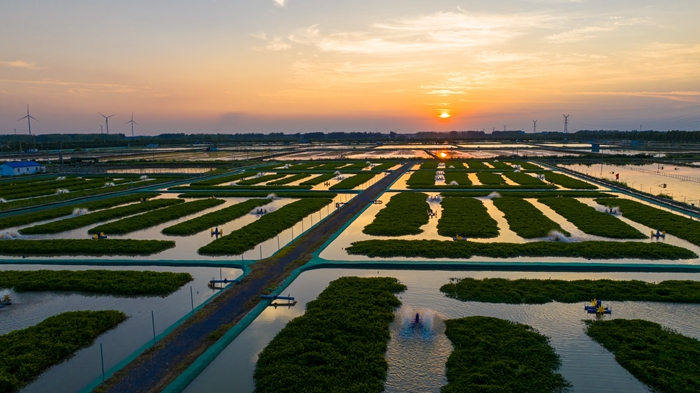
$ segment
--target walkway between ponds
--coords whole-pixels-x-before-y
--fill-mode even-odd
[[[242,279],[240,284],[230,286],[211,302],[179,327],[106,381],[98,390],[111,393],[158,392],[163,389],[191,364],[224,333],[234,325],[261,301],[259,297],[267,288],[276,287],[295,269],[310,260],[313,252],[321,246],[357,214],[372,202],[415,163],[408,163],[397,170],[388,174],[347,203],[335,213],[318,224],[304,235],[282,250],[276,256],[251,264],[251,272]]]

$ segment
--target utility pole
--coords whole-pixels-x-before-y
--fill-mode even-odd
[[[568,119],[570,115],[566,114],[568,115],[563,115],[564,117],[564,133],[568,133]]]

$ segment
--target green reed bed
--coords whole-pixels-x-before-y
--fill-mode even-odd
[[[38,212],[14,215],[4,218],[0,218],[0,229],[9,228],[62,217],[71,215],[75,209],[86,209],[89,211],[94,210],[105,209],[129,203],[137,202],[144,198],[152,198],[161,194],[156,193],[139,193],[120,197],[116,197],[90,202],[85,201],[72,203],[66,206],[43,210]]]
[[[446,170],[445,173],[445,184],[449,184],[454,180],[458,185],[463,186],[469,186],[473,184],[469,178],[468,173],[464,172],[459,172],[452,170]]]
[[[191,186],[214,186],[220,184],[227,183],[239,180],[246,177],[254,176],[256,174],[253,172],[245,172],[243,173],[239,173],[215,178],[191,183]]]
[[[466,241],[411,240],[368,240],[353,243],[346,251],[350,254],[364,255],[372,258],[405,257],[417,257],[431,259],[466,259],[476,256],[494,258],[538,257],[563,257],[597,259],[632,259],[655,260],[672,260],[693,259],[698,257],[695,253],[687,249],[662,243],[620,242],[592,241],[576,243],[552,242],[535,242],[519,244],[513,243],[478,243]]]
[[[44,181],[13,184],[13,183],[0,187],[0,197],[8,199],[13,198],[15,194],[23,194],[29,191],[35,191],[35,195],[39,195],[39,193],[48,189],[51,192],[55,192],[56,189],[61,188],[66,188],[78,184],[82,184],[86,182],[85,179],[73,177],[68,177],[63,180],[56,180],[56,178],[48,179],[44,179]]]
[[[147,240],[117,239],[46,239],[44,240],[22,240],[0,241],[0,255],[19,256],[115,256],[123,255],[128,256],[138,255],[145,256],[155,254],[176,246],[174,241]]]
[[[517,235],[526,239],[538,238],[547,236],[552,231],[558,231],[567,236],[571,236],[568,232],[562,229],[560,225],[548,218],[538,209],[526,200],[520,198],[506,197],[492,199],[494,204],[504,214],[509,226]]]
[[[499,231],[497,222],[490,216],[482,201],[472,198],[466,198],[444,197],[441,203],[442,209],[442,213],[437,225],[438,235],[454,237],[459,234],[469,238],[490,238],[498,236]]]
[[[182,286],[193,279],[190,273],[184,272],[179,273],[169,272],[136,271],[94,270],[73,271],[69,270],[40,270],[36,271],[0,271],[0,288],[12,288],[16,291],[21,292],[55,291],[68,292],[79,292],[103,294],[132,296],[143,295],[168,295],[176,291]]]
[[[10,200],[34,197],[40,197],[46,195],[56,194],[58,189],[66,189],[71,192],[83,190],[103,187],[108,180],[87,181],[83,179],[72,181],[55,181],[53,185],[28,187],[24,190],[4,193],[0,197]]]
[[[390,324],[394,319],[394,311],[401,303],[395,294],[403,291],[407,288],[395,278],[372,278],[342,277],[330,283],[317,299],[307,303],[306,312],[288,323],[259,355],[254,374],[255,392],[260,393],[298,392],[383,393],[388,366],[385,355],[390,334]]]
[[[204,215],[172,226],[164,228],[162,231],[163,234],[174,236],[189,236],[226,223],[239,218],[249,213],[254,209],[264,205],[270,203],[270,199],[251,199]]]
[[[252,191],[257,190],[261,191],[270,190],[301,190],[310,189],[313,187],[302,185],[295,186],[275,185],[234,185],[232,186],[182,186],[169,188],[170,191],[186,191],[190,190],[195,191],[203,191],[210,190],[211,192],[224,191],[246,191],[244,190]]]
[[[476,175],[480,182],[485,186],[507,186],[506,182],[503,178],[501,174],[490,172],[477,172]]]
[[[435,171],[427,170],[419,170],[412,173],[406,183],[409,187],[414,188],[423,188],[428,187],[432,188],[435,184]]]
[[[565,188],[572,189],[599,189],[596,185],[591,184],[574,178],[563,174],[549,171],[543,172],[547,181],[552,182],[556,184]]]
[[[259,219],[200,248],[198,252],[203,255],[239,255],[246,251],[254,249],[257,244],[273,238],[285,230],[291,228],[305,217],[320,210],[333,202],[333,199],[316,198],[312,199],[303,199],[284,206],[278,210],[264,215]]]
[[[570,385],[557,371],[561,363],[559,357],[549,343],[549,339],[536,331],[530,326],[492,317],[474,316],[458,319],[445,320],[446,329],[445,333],[454,348],[446,363],[446,376],[449,383],[441,388],[441,393],[492,392],[555,393],[565,392]]]
[[[42,234],[52,234],[80,228],[97,223],[124,217],[129,216],[183,203],[183,200],[175,199],[156,199],[148,201],[110,209],[102,210],[96,212],[39,225],[21,229],[20,233],[25,235]]]
[[[592,198],[598,198],[602,197],[609,198],[616,198],[616,194],[609,194],[593,191],[576,191],[554,190],[550,192],[546,191],[531,192],[515,191],[497,191],[496,194],[504,197],[527,198],[562,197],[568,197],[575,198],[579,197]],[[444,191],[440,194],[447,197],[482,197],[494,193],[490,191]]]
[[[281,198],[334,198],[338,195],[332,192],[324,191],[275,191],[274,193],[262,191],[247,191],[229,192],[213,191],[211,192],[189,192],[178,195],[178,198],[195,198],[228,197],[241,197],[264,198],[274,195]]]
[[[571,303],[586,302],[592,299],[602,299],[606,301],[641,301],[687,303],[700,303],[700,282],[688,280],[673,280],[653,283],[636,280],[611,280],[607,279],[591,280],[574,280],[570,281],[562,280],[520,279],[512,280],[500,278],[490,278],[482,279],[464,278],[444,285],[439,289],[447,296],[463,301],[473,301],[493,303],[524,304],[543,304],[551,302]]]
[[[674,236],[678,237],[698,246],[700,246],[700,222],[632,200],[626,199],[618,199],[602,198],[595,201],[598,203],[610,207],[619,207],[624,217],[654,229],[665,231]]]
[[[377,175],[374,173],[361,173],[345,179],[334,185],[328,188],[330,190],[350,190],[360,186],[369,181]]]
[[[439,162],[437,161],[426,161],[422,163],[420,169],[437,169],[439,164]]]
[[[393,167],[400,163],[396,162],[385,162],[383,163],[378,165],[372,168],[373,171],[377,171],[388,170]]]
[[[303,173],[299,174],[295,174],[286,178],[270,182],[269,184],[272,185],[284,185],[304,179],[309,177],[313,175],[312,174],[306,173]]]
[[[468,168],[473,170],[492,169],[485,165],[483,161],[471,160],[470,160],[466,162],[468,166]]]
[[[489,161],[489,165],[490,163],[492,165],[494,169],[503,170],[510,170],[510,171],[514,170],[514,168],[504,162],[500,161]]]
[[[446,170],[453,169],[461,170],[462,169],[466,169],[465,164],[463,161],[449,160],[445,162],[445,166]]]
[[[99,336],[127,319],[127,315],[119,311],[108,310],[104,311],[80,311],[66,312],[50,317],[36,325],[28,328],[13,331],[0,336],[0,392],[5,393],[16,392],[36,378],[46,370],[68,358],[79,349],[89,346]]]
[[[504,176],[513,181],[521,185],[527,186],[533,188],[551,188],[553,189],[557,187],[548,185],[548,184],[536,178],[525,173],[519,172],[504,172]]]
[[[354,162],[349,165],[342,167],[342,171],[349,170],[361,170],[369,166],[365,161],[361,162]]]
[[[101,225],[91,229],[87,232],[94,234],[98,233],[113,234],[125,234],[149,228],[171,221],[179,219],[198,212],[218,206],[224,203],[224,200],[216,199],[204,199],[175,205],[136,216],[126,218],[113,222]]]
[[[395,236],[414,235],[422,233],[421,226],[427,224],[429,220],[428,212],[430,206],[427,202],[428,195],[421,193],[400,193],[393,196],[383,209],[378,212],[373,221],[363,229],[363,233],[375,236]]]
[[[619,239],[644,239],[648,237],[616,217],[610,214],[598,211],[594,208],[573,198],[541,198],[537,201],[546,205],[565,218],[572,223],[582,231],[588,234],[605,237]]]
[[[324,183],[331,180],[337,176],[334,174],[323,174],[321,175],[313,178],[300,183],[301,186],[315,186],[319,184]]]
[[[284,173],[266,175],[258,177],[254,177],[250,179],[238,181],[237,185],[241,186],[250,185],[255,185],[283,178],[288,175]]]
[[[523,170],[542,170],[543,168],[535,164],[525,161],[509,161],[514,165],[520,165]]]
[[[615,320],[586,320],[586,334],[616,356],[615,360],[640,381],[648,385],[658,393],[694,393],[700,391],[700,341],[694,338],[687,337],[653,322],[638,320],[613,319]]]

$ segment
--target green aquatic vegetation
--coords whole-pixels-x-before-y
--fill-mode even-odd
[[[57,291],[68,292],[81,292],[102,294],[134,296],[139,295],[169,295],[193,279],[190,273],[184,272],[177,273],[171,272],[99,270],[83,270],[79,271],[65,270],[39,270],[37,271],[0,271],[0,288],[11,288],[19,292]]]
[[[322,174],[306,181],[300,183],[301,186],[315,186],[322,183],[329,181],[336,177],[336,175],[334,174]]]
[[[485,165],[483,161],[472,160],[468,160],[467,163],[469,169],[481,170],[484,169],[492,169]]]
[[[648,237],[618,218],[610,214],[598,211],[594,208],[573,198],[558,198],[550,197],[548,198],[540,198],[538,201],[548,206],[557,213],[565,218],[585,233],[598,236],[620,239],[644,239]]]
[[[543,173],[547,181],[552,182],[565,188],[572,189],[599,189],[596,185],[591,184],[574,178],[563,174],[549,171],[542,172]]]
[[[614,319],[615,320],[586,320],[586,334],[616,356],[615,360],[635,377],[658,392],[663,393],[694,393],[700,391],[700,341],[694,338],[688,337],[664,327],[656,323],[642,320],[636,320]]]
[[[139,193],[120,197],[115,197],[96,201],[88,202],[82,201],[68,204],[67,206],[48,209],[31,213],[20,214],[3,218],[0,218],[0,229],[9,228],[62,217],[71,215],[75,209],[88,209],[88,211],[110,208],[116,206],[133,202],[137,202],[143,198],[152,198],[161,194],[155,193]]]
[[[561,363],[559,357],[550,345],[547,337],[538,333],[530,326],[492,317],[480,316],[474,316],[458,319],[445,320],[446,329],[445,333],[454,348],[446,363],[446,376],[449,383],[440,389],[442,393],[482,392],[511,392],[544,393],[565,392],[570,385],[557,371]]]
[[[489,163],[494,169],[503,170],[514,170],[514,168],[504,162],[500,161],[489,161]]]
[[[452,170],[446,170],[445,173],[445,184],[449,184],[453,181],[457,182],[458,185],[463,186],[469,186],[473,184],[469,178],[468,173],[464,172],[459,172]]]
[[[465,164],[463,161],[451,160],[449,160],[445,162],[445,166],[446,170],[455,169],[459,170],[466,169]],[[450,168],[450,167],[454,167],[455,168]]]
[[[254,177],[250,179],[238,181],[236,184],[241,186],[250,185],[254,185],[280,179],[288,175],[284,173],[276,173],[274,174],[266,175],[258,177]]]
[[[427,224],[429,220],[428,211],[431,206],[427,203],[428,195],[421,193],[400,193],[393,196],[383,209],[378,212],[373,221],[363,229],[363,233],[375,236],[396,236],[413,235],[422,233],[421,226]]]
[[[590,241],[577,243],[551,242],[546,241],[517,244],[513,243],[478,243],[466,241],[412,240],[368,240],[353,243],[346,251],[350,254],[366,255],[372,258],[402,257],[465,259],[477,256],[495,258],[537,257],[565,257],[595,259],[623,259],[670,260],[693,259],[698,257],[695,253],[687,249],[662,243],[622,242]]]
[[[616,198],[616,194],[608,194],[595,191],[573,191],[559,190],[535,192],[515,191],[504,191],[506,190],[496,192],[501,196],[505,197],[528,198],[559,197],[571,197],[600,198],[598,197]],[[466,197],[479,197],[486,196],[492,193],[491,191],[468,191],[445,191],[441,193],[443,196]]]
[[[700,247],[700,222],[632,200],[619,198],[619,199],[602,198],[596,200],[597,203],[611,207],[619,207],[624,217],[654,229],[665,231],[669,234],[685,240]]]
[[[163,234],[175,236],[186,236],[193,235],[211,228],[215,226],[221,225],[239,218],[247,214],[256,208],[269,203],[270,199],[251,199],[204,215],[172,226],[164,228],[162,231]]]
[[[194,198],[227,197],[251,197],[255,198],[262,197],[264,198],[269,196],[273,193],[261,191],[221,192],[214,191],[210,192],[191,192],[180,194],[177,198]],[[275,191],[274,195],[281,198],[334,198],[338,195],[332,192],[324,191]]]
[[[387,170],[399,164],[398,162],[385,162],[383,163],[378,165],[372,168],[373,171],[378,171]]]
[[[239,173],[226,176],[218,177],[197,182],[191,183],[191,187],[204,186],[212,186],[231,182],[239,180],[246,177],[254,176],[256,172],[246,172],[242,173]]]
[[[473,301],[493,303],[526,304],[543,304],[555,301],[565,303],[587,302],[593,299],[602,299],[606,301],[642,301],[688,303],[700,303],[700,282],[688,280],[672,280],[653,283],[636,280],[611,280],[607,279],[591,280],[574,280],[570,281],[562,280],[520,279],[512,280],[500,278],[490,278],[482,279],[464,278],[444,285],[440,289],[446,296],[463,301]]]
[[[330,162],[324,163],[318,166],[313,167],[314,170],[334,170],[339,168],[348,164],[348,162],[341,161],[343,162]]]
[[[442,213],[437,225],[438,235],[453,237],[459,234],[469,238],[490,238],[498,236],[499,231],[497,222],[490,216],[482,201],[472,198],[466,198],[444,197],[441,203],[442,209]]]
[[[343,171],[350,170],[361,170],[369,166],[365,161],[361,161],[363,162],[354,162],[349,165],[344,166],[341,168]]]
[[[81,311],[65,312],[48,318],[36,325],[23,329],[16,330],[0,336],[0,392],[5,393],[16,392],[36,378],[46,370],[71,356],[74,352],[91,344],[99,336],[127,319],[127,315],[119,311],[108,310],[104,311]]]
[[[520,165],[523,170],[542,170],[543,168],[535,164],[525,161],[509,161],[514,165]]]
[[[507,184],[501,175],[496,173],[490,172],[477,172],[476,175],[479,180],[483,185],[488,186],[507,186]]]
[[[198,252],[203,255],[238,255],[254,248],[258,244],[274,237],[283,231],[294,226],[305,217],[320,210],[334,201],[331,199],[315,198],[313,199],[303,199],[284,206],[278,210],[264,215],[257,220],[200,248]]]
[[[21,256],[96,256],[119,255],[151,255],[175,247],[175,241],[118,239],[46,239],[44,240],[14,240],[0,241],[0,255]]]
[[[112,234],[125,234],[149,228],[171,221],[179,219],[222,204],[226,201],[218,199],[206,199],[174,205],[164,208],[139,215],[125,218],[117,221],[101,225],[91,229],[87,232],[93,234],[99,233]]]
[[[416,186],[416,188],[433,187],[435,184],[435,177],[436,175],[434,171],[427,170],[419,170],[414,172],[413,172],[407,181],[407,185],[411,187]]]
[[[254,374],[256,393],[302,392],[367,393],[383,393],[388,366],[385,355],[390,334],[390,324],[394,319],[393,310],[401,304],[395,295],[407,288],[395,278],[372,278],[342,277],[330,283],[317,299],[307,303],[306,312],[288,323],[259,355]]]
[[[377,175],[374,173],[361,173],[345,179],[334,185],[328,188],[330,190],[353,189],[367,182]]]
[[[279,180],[270,182],[269,184],[272,185],[283,185],[298,181],[306,178],[312,176],[312,174],[306,173],[302,173],[300,174],[295,174],[286,178]]]
[[[525,173],[519,172],[504,172],[504,176],[517,183],[521,185],[525,185],[534,188],[556,188],[553,186],[551,186],[536,178]]]
[[[437,169],[439,164],[439,162],[437,161],[426,161],[422,163],[420,169]]]
[[[506,197],[492,199],[494,204],[504,214],[509,226],[517,235],[526,239],[538,238],[547,236],[552,231],[556,230],[567,236],[571,236],[568,232],[562,229],[561,226],[547,217],[538,209],[526,200],[520,198]]]
[[[80,228],[101,222],[133,215],[178,204],[185,202],[178,199],[157,199],[148,201],[110,209],[97,211],[97,212],[87,214],[21,229],[20,233],[25,235],[36,234],[52,234]]]

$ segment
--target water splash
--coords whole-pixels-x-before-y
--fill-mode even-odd
[[[230,186],[236,186],[238,185],[235,181],[231,181],[233,182],[230,182]]]
[[[334,175],[339,176],[337,175],[341,175],[341,172],[340,171],[336,171],[335,170]]]
[[[7,203],[7,200],[3,199],[5,198],[0,198],[0,203]]]
[[[16,232],[4,231],[5,232],[0,232],[0,240],[10,240],[18,238],[22,238],[20,234]]]
[[[554,230],[553,230],[549,232],[548,237],[554,241],[558,241],[567,243],[571,242],[571,239],[566,237],[564,234],[558,231]]]
[[[270,194],[265,198],[272,200],[276,200],[280,198],[276,195],[277,194],[272,193]]]
[[[616,206],[614,207],[610,207],[602,205],[597,205],[595,206],[594,206],[596,210],[600,212],[605,213],[616,215],[620,215],[621,213],[620,208]]]
[[[441,320],[438,314],[434,310],[426,309],[416,309],[406,306],[402,306],[397,315],[395,322],[398,326],[399,330],[399,336],[408,339],[413,339],[430,340],[438,333],[436,327],[437,323]],[[416,314],[418,315],[419,323],[415,324]]]
[[[89,213],[88,209],[84,208],[75,208],[73,211],[72,215],[74,216],[78,216],[87,214]]]
[[[149,179],[148,175],[142,175],[144,176],[140,176],[140,180],[144,181],[149,180]]]
[[[454,181],[452,181],[448,184],[451,185],[455,186],[459,185],[458,182]]]
[[[497,192],[491,192],[490,194],[485,197],[485,199],[493,200],[493,199],[497,198],[501,198],[501,195]]]
[[[64,180],[66,180],[66,177],[64,176],[60,176],[56,178],[57,181]]]
[[[57,189],[56,194],[68,194],[70,191],[66,189]]]
[[[283,169],[289,169],[290,167],[290,165],[289,164],[285,164],[283,167]]]
[[[106,183],[105,183],[104,187],[114,187],[115,185],[116,184],[112,182],[108,182]]]

